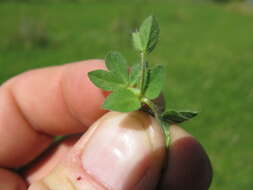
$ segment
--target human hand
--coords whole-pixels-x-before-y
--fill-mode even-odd
[[[173,126],[170,131],[172,142],[168,154],[165,150],[161,129],[150,116],[140,112],[135,112],[126,114],[113,112],[107,113],[100,108],[106,95],[88,80],[86,73],[92,70],[104,68],[103,61],[95,60],[81,62],[35,70],[17,76],[4,83],[0,88],[0,168],[0,190],[55,190],[103,190],[107,189],[118,190],[152,190],[156,189],[185,190],[207,190],[211,181],[212,171],[208,157],[201,145],[189,134],[179,127]],[[48,150],[54,136],[82,133],[95,121],[92,126],[81,138],[77,135],[68,137],[58,145]],[[20,176],[10,170],[23,166],[33,161]],[[105,115],[96,122],[102,115]]]

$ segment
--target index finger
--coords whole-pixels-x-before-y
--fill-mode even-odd
[[[30,71],[20,75],[8,81],[0,87],[0,153],[0,167],[18,167],[25,164],[33,159],[46,149],[51,142],[53,135],[62,135],[81,132],[85,131],[89,125],[102,115],[106,111],[101,109],[101,105],[104,100],[104,95],[102,91],[94,86],[89,80],[86,73],[95,69],[104,69],[104,63],[100,60],[91,60],[60,66],[52,67]]]

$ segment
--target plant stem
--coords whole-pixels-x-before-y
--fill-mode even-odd
[[[155,118],[158,122],[162,129],[163,133],[165,137],[165,140],[166,146],[169,146],[170,143],[169,132],[167,128],[168,128],[167,123],[162,122],[162,121],[159,115],[160,114],[158,109],[156,105],[150,100],[148,98],[144,98],[143,101],[146,105],[148,105],[150,109],[151,109],[154,114]]]
[[[160,117],[160,112],[157,106],[149,99],[144,96],[145,86],[145,80],[146,72],[147,72],[146,68],[148,68],[148,67],[145,62],[145,53],[143,52],[141,52],[141,73],[140,90],[140,98],[141,98],[143,103],[147,105],[152,111],[154,114],[155,118],[158,122],[162,129],[165,139],[165,143],[167,147],[169,146],[170,142],[169,137],[169,133],[167,124],[162,121]]]
[[[146,98],[144,100],[145,105],[146,104],[147,104],[154,114],[155,118],[160,122],[160,119],[157,107],[156,106],[152,101]]]
[[[144,82],[146,73],[145,60],[144,56],[144,52],[141,52],[141,81],[140,83],[141,95],[145,94],[144,93]]]

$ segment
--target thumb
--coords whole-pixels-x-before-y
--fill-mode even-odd
[[[157,184],[165,153],[165,149],[162,132],[156,121],[150,116],[144,113],[140,112],[125,113],[109,112],[99,119],[77,143],[63,160],[44,178],[30,186],[28,190],[70,190],[75,189],[104,190],[108,189],[113,190],[136,190],[155,189]]]

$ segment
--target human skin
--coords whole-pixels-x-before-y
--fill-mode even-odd
[[[101,105],[105,99],[106,93],[95,87],[87,78],[87,72],[97,69],[105,69],[104,62],[100,60],[89,60],[58,66],[34,70],[21,74],[5,82],[0,88],[0,169],[0,189],[13,190],[56,190],[60,189],[93,190],[145,190],[165,189],[176,190],[207,190],[210,184],[212,176],[212,171],[209,159],[205,151],[195,138],[178,126],[172,126],[170,130],[171,136],[171,144],[168,152],[165,148],[164,141],[161,129],[152,117],[142,112],[123,113],[109,112],[101,109]],[[49,145],[53,142],[53,137],[59,135],[78,134],[83,134],[68,137],[58,145],[48,149]],[[33,162],[22,174],[15,174],[12,170]]]

